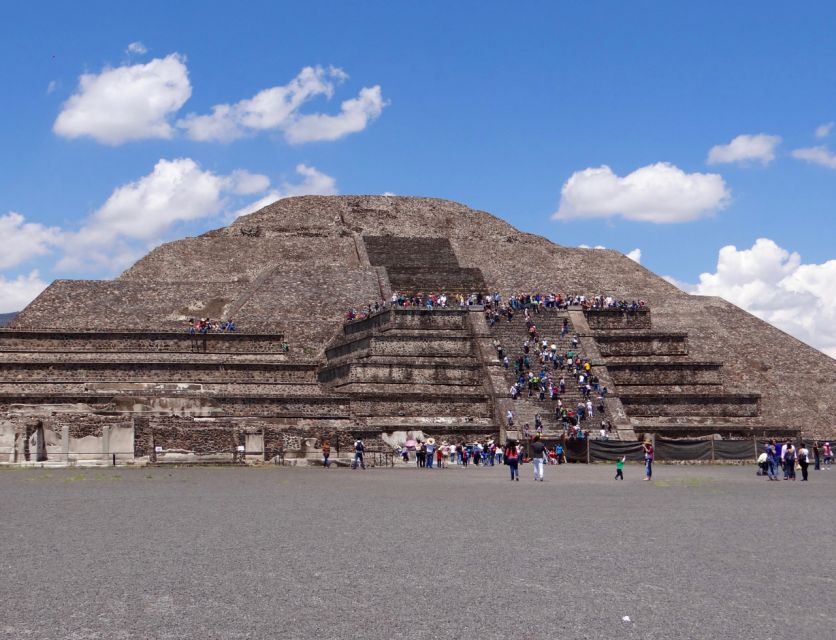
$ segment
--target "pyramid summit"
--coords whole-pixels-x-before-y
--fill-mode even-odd
[[[115,453],[124,461],[142,461],[165,455],[207,460],[239,449],[265,460],[280,455],[308,459],[324,438],[346,444],[359,435],[382,447],[409,433],[452,439],[500,437],[509,430],[505,416],[511,408],[519,425],[541,414],[546,434],[562,433],[554,401],[523,397],[513,402],[507,392],[515,377],[498,356],[497,345],[514,360],[528,334],[522,304],[512,321],[488,322],[484,304],[459,305],[459,296],[481,304],[499,292],[503,308],[512,295],[555,294],[644,302],[640,310],[528,307],[537,332],[564,353],[575,334],[593,375],[608,392],[602,402],[616,438],[633,439],[642,435],[752,437],[793,434],[836,437],[836,361],[720,298],[688,295],[617,251],[561,247],[542,237],[520,232],[499,218],[454,202],[429,198],[382,196],[308,196],[282,199],[221,229],[161,245],[109,282],[57,280],[0,332],[0,456],[12,462],[35,456],[69,460]],[[385,308],[346,323],[346,311],[391,301],[395,293],[410,297],[422,294],[421,306]],[[186,330],[201,318],[235,325],[235,331]],[[426,296],[446,293],[448,306],[426,309]],[[573,379],[563,397],[567,405],[582,399]]]

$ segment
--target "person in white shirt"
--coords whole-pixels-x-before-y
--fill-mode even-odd
[[[799,464],[801,468],[802,477],[801,481],[808,481],[809,450],[807,449],[806,444],[802,442],[797,452],[797,459]]]

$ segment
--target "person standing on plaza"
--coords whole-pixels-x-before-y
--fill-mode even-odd
[[[436,454],[437,468],[439,469],[443,468],[443,461],[444,455],[443,450],[441,446],[439,446],[436,450]]]
[[[795,448],[788,439],[783,449],[784,479],[787,480],[795,480],[796,478],[795,470],[796,454]]]
[[[508,440],[505,449],[503,456],[506,464],[510,467],[511,477],[512,482],[513,480],[519,481],[519,470],[518,461],[519,463],[518,450],[516,444],[513,440]]]
[[[777,464],[776,449],[774,439],[766,446],[767,462],[767,472],[769,480],[778,480],[776,468]]]
[[[328,440],[324,440],[322,444],[323,465],[326,470],[330,465],[329,461],[330,455],[330,443]]]
[[[544,453],[546,448],[544,444],[540,439],[540,435],[536,433],[530,445],[530,448],[534,473],[534,480],[544,481]]]
[[[652,442],[648,440],[643,443],[645,466],[646,481],[650,481],[652,476],[652,465],[654,457],[654,448]]]
[[[433,466],[435,450],[435,439],[429,438],[425,444],[425,454],[426,468],[431,469]]]
[[[804,442],[802,442],[797,452],[797,459],[801,469],[802,478],[801,481],[808,481],[809,452]]]
[[[821,458],[818,443],[814,440],[813,446],[814,466],[814,470],[821,470]]]
[[[626,456],[621,457],[616,463],[616,472],[615,479],[619,479],[623,480],[624,478],[623,473],[623,469],[625,464]]]
[[[823,461],[823,465],[825,470],[829,470],[832,462],[832,451],[831,446],[829,442],[825,442],[822,448]]]
[[[355,469],[359,468],[366,469],[364,461],[364,456],[365,448],[364,444],[360,438],[354,444],[354,459],[352,467]]]

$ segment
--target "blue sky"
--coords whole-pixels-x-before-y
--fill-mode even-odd
[[[0,173],[0,228],[6,239],[5,259],[0,254],[0,312],[17,308],[47,282],[58,277],[111,277],[154,243],[220,226],[255,201],[300,193],[391,193],[449,198],[499,215],[519,228],[547,236],[560,244],[602,246],[632,253],[649,269],[675,279],[686,290],[722,295],[834,355],[836,314],[829,283],[835,277],[836,133],[826,126],[836,119],[836,7],[835,3],[489,2],[391,2],[215,3],[5,3],[0,6],[0,76],[8,93],[0,104],[3,169]],[[268,88],[287,87],[295,81],[305,86],[300,103],[281,116],[273,103],[250,100]],[[225,115],[210,119],[214,105],[228,105]],[[177,194],[165,188],[173,180],[183,187]],[[116,111],[121,121],[102,124]]]

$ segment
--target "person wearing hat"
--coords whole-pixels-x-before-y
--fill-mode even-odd
[[[546,448],[540,437],[539,433],[535,435],[530,447],[532,462],[534,473],[534,480],[544,481],[544,470],[544,453]]]

